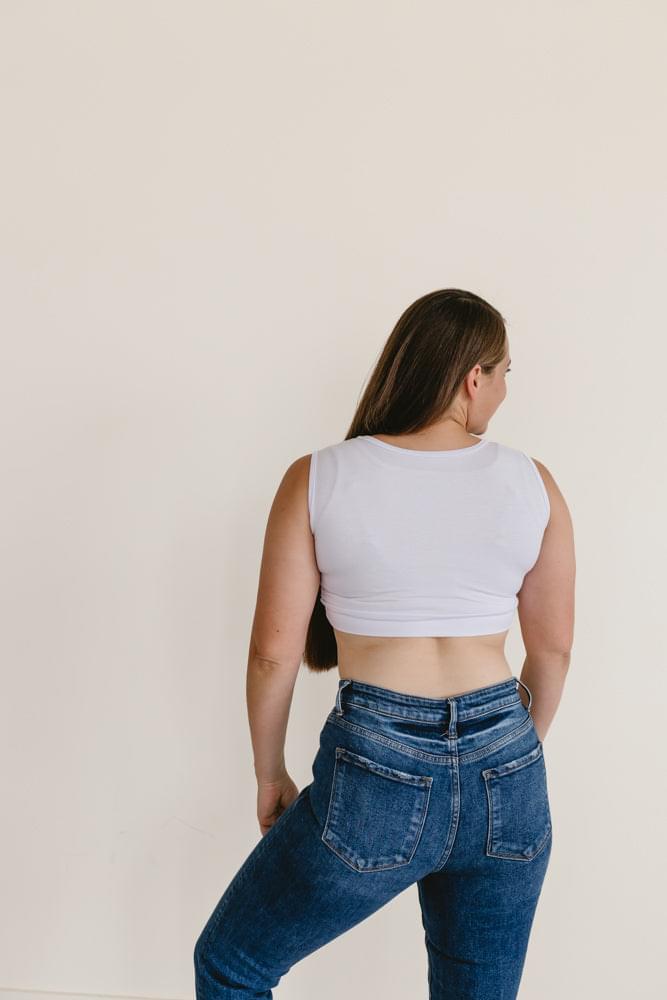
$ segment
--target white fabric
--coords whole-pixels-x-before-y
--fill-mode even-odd
[[[536,561],[550,513],[548,495],[533,459],[518,449],[487,439],[461,449],[442,451],[416,451],[365,435],[328,445],[312,454],[308,497],[310,522],[321,579],[321,600],[332,627],[354,634],[384,636],[469,636],[502,632],[511,627],[523,578]]]

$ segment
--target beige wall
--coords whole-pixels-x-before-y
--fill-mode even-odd
[[[282,2],[5,2],[0,5],[2,359],[0,373],[2,488],[0,774],[1,986],[8,990],[174,998],[193,997],[192,946],[214,903],[259,834],[244,694],[246,652],[266,516],[277,484],[292,459],[343,437],[367,376],[398,314],[419,295],[445,285],[471,288],[497,305],[508,319],[513,363],[508,396],[487,433],[546,462],[562,488],[574,518],[578,558],[576,639],[568,686],[547,740],[555,839],[522,983],[522,1000],[666,995],[659,917],[664,913],[664,789],[666,546],[665,405],[665,5],[659,2],[514,3]],[[426,958],[415,890],[294,968],[278,989],[281,998],[426,997]],[[337,681],[302,671],[295,696],[286,757],[295,782],[304,785]],[[518,673],[523,655],[516,623],[507,650]]]

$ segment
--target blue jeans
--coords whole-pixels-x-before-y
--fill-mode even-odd
[[[430,1000],[511,1000],[517,996],[533,919],[551,853],[552,830],[544,753],[530,714],[531,694],[517,677],[448,698],[419,697],[348,679],[339,679],[336,701],[322,728],[310,782],[257,843],[227,887],[196,941],[194,952],[196,1000],[272,999],[272,989],[294,964],[359,923],[416,882],[425,936]],[[520,699],[518,683],[529,693],[527,708]],[[353,982],[339,985],[356,998]]]

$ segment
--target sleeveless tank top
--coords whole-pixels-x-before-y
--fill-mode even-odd
[[[533,458],[518,449],[487,439],[460,449],[441,451],[419,451],[393,445],[363,434],[316,450],[311,457],[308,494],[310,523],[321,580],[320,599],[330,624],[341,631],[373,636],[469,636],[498,633],[511,627],[523,578],[537,560],[550,512],[548,494]]]

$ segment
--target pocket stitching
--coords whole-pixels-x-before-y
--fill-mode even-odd
[[[543,756],[543,747],[542,743],[538,743],[533,749],[520,757],[508,762],[485,769],[482,772],[485,778],[488,776],[493,777],[500,777],[518,770],[533,763]]]
[[[488,809],[488,824],[486,846],[486,854],[490,857],[523,861],[532,861],[544,849],[552,831],[552,822],[547,792],[546,806],[547,810],[547,823],[544,835],[534,850],[529,856],[516,854],[508,850],[503,852],[493,850],[493,841],[495,828],[494,807],[491,785],[494,778],[499,779],[509,774],[514,774],[525,767],[536,763],[543,758],[543,748],[542,743],[538,743],[537,747],[517,759],[495,767],[487,768],[482,771],[486,789]]]
[[[325,845],[330,850],[354,871],[359,874],[376,872],[404,867],[410,864],[420,842],[428,812],[433,776],[414,775],[392,768],[356,754],[344,747],[336,747],[334,768],[331,781],[331,787],[326,818],[320,839]],[[336,833],[331,829],[332,811],[337,786],[336,784],[340,770],[340,759],[352,758],[350,762],[355,766],[365,767],[367,762],[379,768],[384,768],[391,773],[387,774],[382,771],[372,772],[384,777],[391,777],[422,792],[422,805],[419,825],[415,832],[412,850],[406,860],[397,863],[368,867],[358,867],[347,857],[326,837],[328,833]],[[418,780],[407,780],[406,778]]]
[[[408,784],[417,786],[432,783],[432,776],[417,775],[384,765],[351,751],[345,747],[336,746],[336,759],[343,757],[354,764],[379,775]]]

